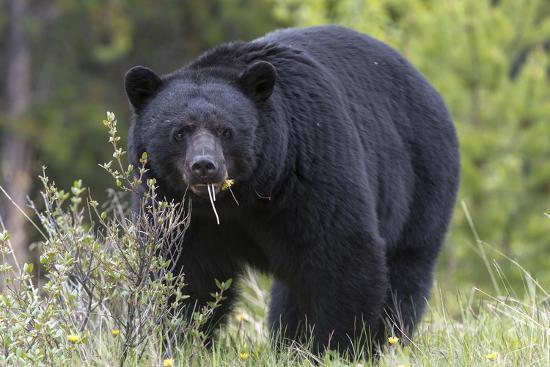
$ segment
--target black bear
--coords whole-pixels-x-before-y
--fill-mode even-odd
[[[364,334],[376,343],[391,332],[410,337],[422,314],[431,289],[434,265],[450,220],[459,181],[459,151],[454,125],[441,97],[409,62],[388,46],[368,36],[336,25],[309,28],[280,30],[249,42],[234,42],[218,46],[181,69],[162,77],[141,65],[128,70],[124,84],[133,112],[129,138],[129,158],[135,166],[143,152],[148,152],[148,177],[156,177],[160,194],[170,200],[192,200],[191,223],[180,247],[184,250],[178,267],[185,272],[190,305],[199,306],[212,299],[210,293],[215,290],[214,279],[238,278],[246,264],[274,275],[268,321],[274,331],[283,331],[286,337],[300,341],[309,332],[317,347],[347,350]],[[234,287],[213,320],[222,321],[237,293]]]

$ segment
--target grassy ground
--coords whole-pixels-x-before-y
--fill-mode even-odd
[[[505,295],[496,296],[482,290],[474,289],[468,294],[445,295],[436,287],[429,308],[412,342],[403,348],[400,340],[396,345],[387,345],[379,362],[379,366],[546,366],[550,366],[550,309],[548,293],[526,273],[524,296],[520,299],[514,298],[509,290]],[[217,342],[211,350],[184,344],[174,351],[172,360],[167,361],[159,353],[161,346],[160,338],[152,336],[140,362],[132,355],[125,365],[156,366],[168,365],[181,366],[369,366],[376,364],[364,360],[346,361],[335,355],[327,355],[320,358],[297,346],[277,352],[270,343],[265,324],[267,278],[251,274],[241,285],[245,290],[242,302],[233,315],[228,326],[222,330]],[[109,366],[119,360],[117,338],[106,332],[103,337],[92,337],[88,340],[89,348],[101,348],[101,360],[93,360],[99,365]],[[86,360],[85,353],[75,353],[74,365],[88,364],[93,361]]]

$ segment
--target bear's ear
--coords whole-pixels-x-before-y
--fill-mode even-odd
[[[138,112],[144,105],[147,100],[153,96],[162,84],[160,77],[149,68],[141,66],[135,66],[128,71],[125,76],[125,90],[129,100],[136,112]]]
[[[277,75],[275,67],[271,63],[264,61],[258,61],[247,68],[239,77],[239,83],[244,92],[256,102],[262,102],[269,98],[272,93],[275,83]]]

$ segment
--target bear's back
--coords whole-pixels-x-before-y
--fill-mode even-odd
[[[332,86],[338,90],[344,104],[359,130],[373,129],[373,120],[365,124],[365,116],[375,117],[385,136],[391,131],[409,144],[424,144],[428,141],[435,145],[442,144],[451,144],[456,152],[456,136],[451,118],[440,95],[414,66],[395,50],[384,43],[369,36],[350,29],[334,25],[304,28],[292,28],[275,31],[257,40],[276,44],[301,51],[321,67],[320,72],[325,74],[323,78],[330,79]]]
[[[414,68],[397,52],[383,43],[371,37],[340,26],[329,25],[305,28],[292,28],[275,31],[257,40],[275,43],[302,51],[313,60],[324,68],[326,72],[332,74],[339,83],[343,93],[355,103],[364,103],[365,92],[371,92],[384,95],[395,90],[396,83],[400,83],[398,75],[404,77],[415,72]]]
[[[328,67],[333,63],[339,61],[348,63],[356,59],[362,58],[362,61],[368,61],[385,60],[387,65],[388,60],[403,59],[398,53],[385,44],[369,36],[350,29],[334,25],[328,25],[303,28],[290,28],[273,31],[256,40],[275,43],[295,49],[304,51],[317,61]],[[365,60],[364,57],[372,58],[372,60]],[[339,67],[347,66],[340,63]]]

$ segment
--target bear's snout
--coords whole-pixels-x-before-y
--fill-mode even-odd
[[[207,131],[203,130],[192,136],[186,154],[186,163],[184,169],[186,171],[184,175],[193,192],[202,194],[205,190],[206,186],[211,186],[218,189],[227,177],[227,172],[224,155],[221,147],[216,136]]]
[[[216,172],[218,168],[213,158],[209,156],[198,156],[193,159],[190,169],[195,175],[207,181],[211,181],[212,176],[216,176]]]

